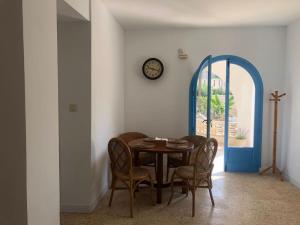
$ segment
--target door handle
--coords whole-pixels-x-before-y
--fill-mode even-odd
[[[207,118],[206,120],[203,120],[202,123],[207,123],[208,122]],[[212,120],[210,120],[210,125],[212,128]]]

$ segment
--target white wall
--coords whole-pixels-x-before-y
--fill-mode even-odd
[[[299,85],[300,79],[299,72],[300,50],[300,19],[289,26],[287,30],[287,44],[286,65],[287,75],[285,79],[287,95],[282,102],[283,116],[285,118],[283,123],[284,127],[282,139],[283,139],[282,148],[287,150],[283,152],[283,162],[285,169],[285,173],[288,178],[295,184],[300,188],[300,162],[299,164],[300,156],[300,146],[299,133],[300,117],[299,119],[300,111],[300,107],[299,103],[300,93]]]
[[[101,0],[93,0],[92,4],[91,23],[77,22],[64,22],[59,25],[58,41],[59,53],[59,88],[60,110],[60,153],[61,205],[62,211],[83,212],[92,211],[100,199],[106,192],[108,188],[109,172],[107,146],[109,139],[124,131],[124,31],[107,9]],[[79,112],[69,112],[69,104],[77,104]]]
[[[91,188],[92,192],[91,203],[95,202],[108,188],[108,180],[109,168],[108,161],[107,146],[109,139],[117,135],[123,131],[124,123],[124,35],[124,31],[109,12],[101,0],[91,0],[91,27],[92,35],[91,39],[92,51],[92,60],[91,83],[92,84],[91,97],[92,106],[91,117],[92,124],[91,133],[92,144],[91,151],[92,186]]]
[[[27,173],[27,198],[28,224],[33,225],[50,225],[59,224],[59,161],[58,114],[58,88],[57,55],[57,32],[56,9],[56,1],[50,0],[23,0],[23,22],[24,44],[25,86],[26,120],[26,141]]]
[[[58,78],[59,86],[59,105],[60,149],[60,199],[62,211],[80,211],[89,208],[90,200],[90,166],[91,160],[90,156],[91,142],[91,34],[90,23],[86,22],[64,22],[58,24],[58,70],[59,74]],[[77,104],[77,112],[69,112],[69,104]]]
[[[281,89],[283,81],[284,64],[285,54],[285,27],[256,27],[251,28],[221,28],[150,30],[130,30],[126,32],[125,55],[126,62],[125,97],[125,130],[140,131],[153,136],[179,137],[187,134],[188,130],[188,94],[190,81],[194,72],[204,57],[208,55],[233,54],[247,59],[255,65],[260,72],[264,83],[264,91],[265,91],[264,102],[263,147],[262,160],[263,165],[270,161],[271,155],[271,105],[268,100],[270,91],[271,92],[275,89]],[[141,68],[144,61],[150,57],[157,57],[161,59],[165,66],[165,71],[162,77],[155,81],[148,80],[142,76]],[[189,57],[187,60],[180,60],[177,56],[177,48],[182,48],[188,53]]]

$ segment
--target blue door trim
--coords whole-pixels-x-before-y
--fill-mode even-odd
[[[252,162],[248,165],[244,164],[243,168],[234,164],[225,164],[226,166],[225,170],[230,171],[257,172],[261,166],[261,155],[262,133],[263,104],[263,95],[264,89],[262,80],[260,74],[253,64],[252,64],[247,60],[243,58],[237,56],[231,55],[221,55],[216,57],[208,56],[203,60],[198,68],[194,74],[190,84],[189,96],[189,134],[193,136],[196,132],[196,116],[197,86],[198,80],[201,75],[202,70],[207,66],[210,68],[212,63],[219,61],[226,60],[230,64],[235,64],[240,66],[244,68],[251,76],[253,80],[255,87],[255,104],[254,139],[254,145],[255,147],[252,153],[252,148],[248,149],[244,148],[243,153],[239,153],[239,151],[235,151],[237,158],[242,158],[247,156],[252,158]],[[229,156],[225,154],[225,160],[228,160]],[[239,150],[239,148],[229,148],[232,150]],[[247,155],[251,153],[251,156]],[[210,113],[207,114],[210,116]],[[228,123],[227,128],[228,130]],[[226,129],[226,123],[225,126]]]
[[[210,111],[211,107],[211,72],[212,66],[211,68],[212,62],[212,58],[211,55],[208,59],[207,63],[208,68],[208,72],[207,76],[208,80],[207,97],[207,119],[206,123],[207,127],[207,135],[208,139],[210,137],[211,123],[211,115]],[[201,74],[201,71],[200,72]]]
[[[230,86],[230,61],[228,58],[226,61],[226,86],[225,91],[226,89],[225,98],[225,131],[228,131],[229,127],[229,104]],[[224,171],[227,171],[226,163],[228,160],[228,151],[224,151]],[[228,132],[223,132],[225,133],[224,142],[224,149],[226,145],[227,147],[228,145]]]

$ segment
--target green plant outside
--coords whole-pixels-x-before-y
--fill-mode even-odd
[[[241,128],[237,130],[236,139],[239,140],[243,140],[247,139],[248,131],[247,129],[241,129]]]
[[[220,100],[220,98],[218,94],[213,94],[211,100],[211,109],[212,119],[219,119],[223,117],[224,116],[225,108],[225,102]],[[205,115],[207,114],[207,95],[202,95],[197,98],[198,105],[198,112]],[[229,100],[229,110],[231,110],[233,108],[234,104],[234,96],[231,94],[230,93]],[[220,95],[222,96],[224,96],[225,95]]]

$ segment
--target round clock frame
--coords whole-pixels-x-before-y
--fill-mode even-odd
[[[143,64],[142,68],[143,74],[146,78],[151,80],[155,80],[161,77],[164,71],[164,66],[160,59],[154,58],[150,58],[146,60]],[[149,75],[146,70],[146,67],[150,61],[154,61],[154,62],[158,63],[158,64],[160,68],[160,70],[158,74],[154,77]]]

